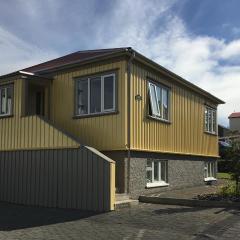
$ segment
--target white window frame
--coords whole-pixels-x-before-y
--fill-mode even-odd
[[[204,126],[205,132],[213,134],[216,134],[217,132],[217,110],[208,106],[205,106],[204,117]],[[210,122],[209,119],[209,112],[210,114]],[[214,123],[214,119],[215,121],[215,126]],[[214,115],[215,112],[215,117]]]
[[[153,81],[148,81],[148,87],[149,99],[152,111],[152,115],[148,110],[148,115],[151,117],[165,121],[169,122],[170,120],[170,90],[169,88],[157,83],[151,82]],[[160,88],[161,90],[161,109],[159,109],[159,105],[157,101],[156,103],[157,107],[157,110],[154,114],[153,109],[153,103],[154,99],[153,98],[153,94],[155,95],[156,101],[158,100],[157,97],[157,88]],[[164,113],[163,94],[163,90],[166,90],[167,94],[167,107],[168,111],[167,118],[164,118],[163,111]],[[154,88],[154,92],[152,92],[151,87],[152,85]]]
[[[13,85],[3,85],[5,86],[0,86],[0,117],[10,116],[12,115],[13,107]],[[10,110],[7,112],[9,113],[7,113],[2,114],[1,112],[2,104],[1,100],[2,102],[2,95],[1,97],[2,91],[4,88],[6,99],[5,106],[6,108],[8,103],[7,99],[8,101],[7,96],[7,90],[10,89],[11,89],[12,93],[12,97],[11,101]],[[9,107],[7,108],[9,109]]]
[[[168,166],[167,168],[168,163],[167,160],[155,160],[149,159],[146,161],[151,161],[151,167],[146,166],[146,179],[147,177],[147,171],[151,171],[152,173],[152,182],[147,182],[146,185],[147,188],[155,187],[168,186],[169,184],[167,182],[168,170]],[[158,164],[158,176],[159,178],[157,182],[154,178],[154,163],[157,162]],[[165,180],[162,180],[161,173],[162,164],[164,161],[165,169]]]
[[[116,102],[116,98],[115,94],[116,90],[116,81],[115,77],[116,78],[114,73],[110,74],[109,74],[101,76],[101,88],[102,92],[101,97],[101,101],[102,105],[101,108],[103,111],[104,112],[110,112],[115,111]],[[107,109],[104,108],[104,93],[105,95],[104,90],[104,79],[108,77],[113,77],[113,108]]]
[[[218,179],[215,178],[216,172],[216,166],[214,161],[207,161],[206,163],[205,161],[204,176],[204,181],[214,181]],[[209,173],[209,167],[210,169],[210,176]]]
[[[78,116],[95,115],[107,113],[116,111],[116,74],[114,73],[110,73],[112,74],[107,74],[99,76],[87,77],[87,78],[77,79],[76,85],[77,86],[79,81],[85,80],[87,79],[88,83],[88,112],[83,114],[79,114],[78,111],[78,94],[77,87],[76,87],[76,97],[75,101],[76,105],[75,110],[75,115]],[[91,107],[91,98],[90,93],[91,95],[90,86],[91,78],[98,78],[96,77],[100,77],[101,81],[101,111],[96,113],[91,113],[90,109]],[[107,77],[113,77],[113,108],[109,109],[105,109],[104,106],[104,79]]]

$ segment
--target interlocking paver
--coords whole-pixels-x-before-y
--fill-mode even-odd
[[[141,204],[128,209],[121,209],[114,212],[99,214],[88,213],[75,210],[68,210],[26,207],[0,203],[0,239],[9,240],[48,239],[53,240],[80,239],[82,240],[97,239],[122,239],[126,240],[137,239],[175,239],[179,240],[184,239],[221,239],[219,240],[228,239],[239,239],[240,229],[240,220],[239,211],[235,210],[217,209],[195,208],[175,206],[145,204]]]

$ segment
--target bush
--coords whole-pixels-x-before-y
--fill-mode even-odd
[[[232,161],[230,160],[219,160],[218,163],[218,172],[223,172],[227,173],[231,172]]]
[[[239,194],[240,193],[236,192],[236,187],[234,183],[228,183],[228,185],[221,187],[221,189],[219,191],[219,195],[223,197],[227,197],[238,196]]]

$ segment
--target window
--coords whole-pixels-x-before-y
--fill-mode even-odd
[[[8,116],[12,114],[12,110],[13,94],[13,86],[11,85],[7,86],[0,87],[0,116]]]
[[[115,111],[115,74],[110,74],[95,77],[97,76],[77,80],[76,85],[76,115],[86,115],[93,114],[110,112]]]
[[[149,160],[151,159],[147,160],[146,175],[147,183],[147,187],[165,186],[168,185],[167,182],[167,161],[153,160]]]
[[[149,111],[149,115],[160,119],[167,120],[168,122],[169,118],[169,89],[160,85],[155,84],[155,83],[150,82],[148,83],[150,102]]]
[[[205,131],[211,133],[215,134],[216,132],[216,110],[212,108],[208,107],[205,107]]]
[[[215,170],[215,162],[209,162],[211,161],[205,163],[205,174],[204,178],[205,176],[205,181],[214,180],[215,180],[216,171]]]

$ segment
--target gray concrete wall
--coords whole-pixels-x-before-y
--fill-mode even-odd
[[[147,158],[132,158],[130,162],[130,196],[133,198],[138,198],[138,195],[158,192],[165,191],[173,189],[178,189],[186,187],[204,185],[204,160],[181,160],[171,159],[167,160],[168,164],[168,180],[169,186],[149,188],[146,188],[146,170]]]
[[[117,151],[115,152],[109,152],[105,154],[109,156],[114,160],[121,162],[122,166],[121,170],[118,169],[118,164],[116,164],[116,172],[119,171],[118,180],[120,184],[125,186],[125,192],[129,192],[130,197],[137,199],[141,194],[145,194],[184,188],[184,187],[197,186],[204,185],[204,173],[205,161],[216,161],[216,165],[217,163],[216,158],[200,157],[192,156],[188,156],[172,154],[163,154],[147,152],[131,152],[131,158],[129,163],[126,152]],[[169,186],[164,187],[146,188],[146,171],[147,159],[168,160],[168,180]],[[125,169],[123,175],[122,173],[123,169]]]
[[[127,183],[128,167],[127,152],[123,151],[104,151],[103,154],[104,154],[115,161],[116,167],[116,192],[119,193],[126,193],[128,188]]]

